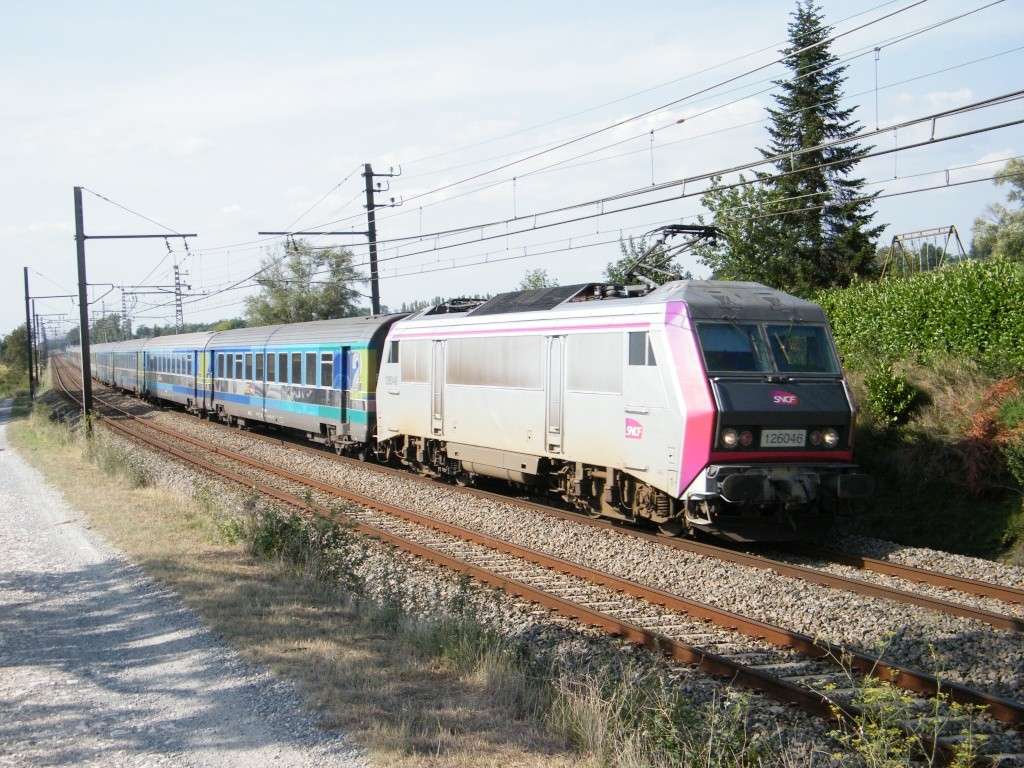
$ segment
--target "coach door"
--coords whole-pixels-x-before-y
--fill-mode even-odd
[[[339,395],[341,434],[349,434],[349,418],[350,392],[353,385],[353,379],[357,378],[358,368],[353,369],[353,362],[350,358],[352,349],[348,346],[342,346],[340,352],[339,360],[340,376],[340,390]]]
[[[547,352],[546,411],[546,448],[549,453],[561,453],[563,444],[564,400],[564,337],[558,336],[548,337]]]
[[[432,434],[440,436],[444,434],[444,396],[445,374],[445,341],[434,340],[432,344],[431,387],[431,416]]]

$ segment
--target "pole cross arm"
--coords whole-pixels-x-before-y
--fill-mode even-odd
[[[121,235],[81,235],[82,238],[87,240],[94,239],[144,239],[195,238],[199,236],[194,233],[172,234],[143,234]]]
[[[260,236],[342,236],[346,235],[357,236],[368,236],[368,231],[296,231],[292,232],[286,231],[260,231],[256,234]]]

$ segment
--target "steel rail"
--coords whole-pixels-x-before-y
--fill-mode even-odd
[[[689,539],[655,534],[606,520],[597,519],[539,502],[476,488],[446,486],[450,491],[525,507],[546,515],[660,544],[684,551],[762,570],[770,570],[784,576],[827,587],[916,606],[950,615],[976,620],[1007,631],[1024,633],[1024,619],[957,602],[828,572],[812,567],[790,563],[728,547]],[[819,558],[912,581],[1012,603],[1024,603],[1024,589],[975,580],[935,571],[828,550],[800,549],[805,556]],[[310,453],[321,457],[420,482],[433,483],[431,479],[407,470],[345,457],[330,451],[258,432],[248,432],[247,435],[263,442]],[[215,428],[234,432],[233,428],[211,421]]]
[[[805,556],[827,560],[851,567],[898,577],[906,580],[959,591],[978,596],[995,598],[1009,603],[1024,604],[1024,589],[945,573],[915,566],[840,551],[829,548],[800,547],[793,548]]]
[[[127,427],[119,420],[97,413],[104,424],[117,433],[173,456],[188,464],[275,499],[299,510],[344,523],[358,533],[390,545],[435,564],[459,573],[463,573],[479,581],[588,625],[598,627],[610,635],[638,645],[682,663],[693,665],[711,675],[766,694],[782,702],[796,705],[814,714],[828,718],[846,717],[856,711],[846,706],[844,712],[837,712],[825,695],[762,671],[641,627],[460,560],[426,545],[411,541],[391,532],[372,526],[338,511],[320,507],[285,491],[251,479]],[[186,440],[221,456],[224,449],[217,450],[198,441]],[[58,372],[57,377],[61,387],[70,398],[75,399]],[[129,414],[131,420],[151,429],[155,426]],[[97,400],[109,408],[120,409],[101,399]],[[176,433],[175,440],[187,437]]]
[[[770,643],[779,647],[795,650],[811,658],[830,660],[841,667],[844,660],[862,674],[874,676],[916,693],[932,696],[943,693],[954,701],[985,707],[994,718],[1013,725],[1024,723],[1024,703],[952,682],[942,681],[927,673],[883,662],[876,658],[798,633],[755,620],[697,601],[675,595],[473,531],[463,528],[298,474],[231,450],[209,444],[190,436],[140,418],[104,400],[99,401],[150,430],[196,446],[201,449],[291,481],[440,532],[445,533],[632,596]]]

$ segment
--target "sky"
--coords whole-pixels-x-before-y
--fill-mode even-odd
[[[86,245],[93,311],[120,310],[119,285],[169,286],[176,261],[192,289],[183,301],[186,322],[242,316],[248,276],[281,247],[280,238],[258,238],[257,231],[303,228],[364,229],[362,164],[396,173],[378,199],[401,204],[378,211],[382,303],[392,308],[417,299],[513,290],[527,269],[543,268],[562,284],[600,279],[605,265],[618,256],[617,239],[699,215],[703,179],[649,192],[646,187],[722,171],[754,161],[767,141],[764,119],[781,66],[775,63],[794,4],[788,0],[707,3],[393,2],[385,6],[343,2],[34,3],[5,0],[0,55],[0,334],[24,321],[22,268],[27,266],[34,296],[75,291],[73,186],[83,186],[86,234],[197,233],[191,240],[91,240]],[[875,203],[884,245],[897,233],[955,224],[968,247],[972,221],[1006,193],[987,180],[1006,158],[1024,154],[1024,126],[1012,126],[946,141],[929,141],[1024,118],[1021,100],[895,129],[891,127],[1024,87],[1024,17],[1020,1],[951,0],[823,2],[825,17],[842,36],[832,47],[848,64],[845,92],[865,130],[884,129],[864,142],[878,150],[927,144],[863,161],[858,172],[884,196]],[[174,308],[165,294],[130,297],[135,325],[173,322]],[[77,320],[77,307],[65,299],[39,299],[38,313]],[[365,273],[365,237],[316,237],[316,245],[350,244]],[[616,214],[616,208],[661,201]],[[627,191],[629,198],[592,203]],[[457,235],[434,233],[469,226]]]

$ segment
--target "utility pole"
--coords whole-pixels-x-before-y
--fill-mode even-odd
[[[123,288],[121,291],[121,299],[122,311],[121,315],[122,327],[122,336],[125,341],[131,338],[131,324],[128,315],[127,300],[127,296]]]
[[[392,167],[388,173],[374,173],[371,163],[365,163],[363,175],[365,182],[365,187],[367,218],[367,230],[363,231],[259,231],[258,236],[323,236],[358,235],[367,237],[369,245],[370,278],[371,286],[371,314],[380,315],[380,302],[379,279],[377,260],[377,242],[375,216],[375,209],[382,207],[398,207],[403,203],[400,199],[397,203],[392,196],[389,203],[382,204],[376,203],[375,193],[388,191],[390,187],[382,187],[380,182],[374,182],[375,178],[388,178],[401,176],[401,168],[395,173]]]
[[[48,345],[45,322],[39,325],[40,342],[39,369],[38,379],[41,383],[48,359]]]
[[[374,174],[370,163],[365,163],[364,170],[367,218],[367,232],[369,251],[372,314],[378,315],[380,311],[379,278],[378,272],[375,215]]]
[[[90,419],[92,411],[92,393],[89,327],[89,317],[85,252],[85,241],[82,194],[82,187],[74,186],[74,197],[75,229],[78,287],[80,334],[80,367],[82,394],[82,409],[86,432],[91,430]]]
[[[175,305],[175,321],[177,333],[182,333],[184,324],[183,317],[182,292],[181,276],[179,266],[176,260],[173,267],[174,279]]]
[[[32,332],[30,305],[29,278],[28,273],[29,269],[26,265],[23,269],[26,324],[26,346],[27,366],[29,378],[29,383],[30,399],[34,399],[35,393],[35,384],[33,372],[33,354],[31,338]]]
[[[35,360],[36,382],[40,384],[42,379],[41,368],[41,356],[42,358],[41,344],[40,321],[33,299],[32,304],[33,326],[33,340],[35,347]]]
[[[82,187],[74,186],[75,233],[78,277],[78,292],[80,324],[81,372],[83,415],[86,426],[86,430],[90,430],[89,421],[93,407],[91,376],[89,328],[89,318],[85,253],[85,240],[90,239],[150,239],[161,238],[166,241],[169,237],[179,237],[183,239],[198,236],[194,233],[119,235],[86,235],[84,231],[84,222],[82,196]]]

